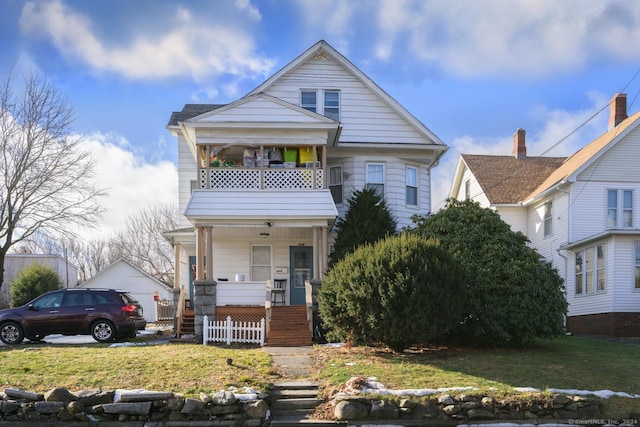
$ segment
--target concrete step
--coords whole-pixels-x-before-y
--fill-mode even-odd
[[[283,399],[306,398],[317,398],[317,389],[288,389],[286,390],[273,390],[270,395],[272,398]]]
[[[278,398],[272,401],[271,408],[272,412],[280,411],[297,410],[304,410],[307,412],[313,411],[317,405],[323,401],[317,398],[293,398],[289,397],[287,398]]]

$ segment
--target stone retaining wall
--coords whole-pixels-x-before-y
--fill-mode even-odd
[[[91,422],[129,422],[133,421],[148,422],[181,422],[216,421],[260,425],[260,420],[265,418],[269,408],[262,396],[252,400],[238,400],[232,392],[220,392],[210,396],[202,392],[199,399],[189,398],[169,392],[135,391],[113,391],[89,390],[72,393],[63,388],[56,388],[44,394],[34,393],[18,389],[9,388],[0,393],[0,421],[17,421],[40,422],[50,425],[74,421]]]
[[[413,399],[403,398],[395,401],[367,398],[357,394],[338,393],[333,400],[335,418],[339,420],[355,421],[360,420],[432,420],[454,425],[461,422],[495,420],[563,420],[594,419],[601,418],[602,405],[600,400],[583,397],[562,395],[549,396],[540,395],[519,399],[497,399],[490,397],[465,394],[454,396],[447,394],[425,399]]]

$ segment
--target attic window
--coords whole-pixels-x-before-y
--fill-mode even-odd
[[[340,115],[340,91],[336,90],[301,90],[300,95],[300,106],[305,109],[325,116],[334,120],[339,121]]]

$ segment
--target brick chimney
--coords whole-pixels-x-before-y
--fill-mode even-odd
[[[514,135],[513,154],[516,159],[521,160],[526,159],[526,150],[525,135],[526,133],[524,129],[518,128]]]
[[[627,94],[616,93],[610,103],[610,115],[608,127],[609,131],[615,127],[628,117],[627,114]]]

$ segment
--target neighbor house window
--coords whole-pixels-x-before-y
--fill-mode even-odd
[[[544,229],[544,235],[545,237],[549,236],[553,234],[553,206],[552,201],[547,201],[544,205],[544,215],[543,219]]]
[[[336,90],[302,90],[300,93],[300,106],[310,111],[321,114],[338,122],[340,118],[340,91]]]
[[[366,165],[366,189],[374,189],[382,198],[384,195],[384,164],[380,163],[370,163]]]
[[[633,190],[607,190],[607,228],[631,228],[633,225]]]
[[[329,188],[333,199],[335,204],[343,204],[343,179],[342,166],[333,166],[329,168]]]
[[[417,168],[408,166],[406,168],[406,204],[408,205],[417,206],[418,202],[418,196],[417,173]]]
[[[471,199],[471,185],[470,180],[466,180],[464,184],[465,190],[464,188],[465,194],[465,200],[467,200]]]
[[[639,289],[640,291],[640,240],[636,240],[635,242],[634,240],[635,258],[635,283],[634,285],[635,289]]]
[[[585,294],[592,294],[595,292],[605,292],[606,287],[605,245],[598,245],[593,247],[587,248],[581,251],[576,252],[575,273],[575,290],[576,295]]]
[[[271,259],[271,246],[265,245],[252,245],[251,250],[251,281],[265,281],[271,279],[272,264]]]

